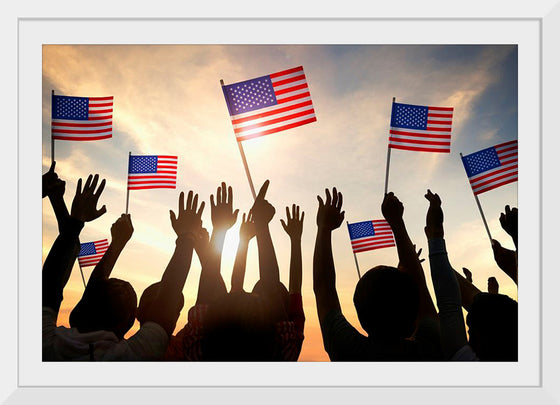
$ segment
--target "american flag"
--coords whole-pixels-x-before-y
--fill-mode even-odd
[[[79,97],[52,95],[52,113],[51,130],[52,138],[57,140],[88,141],[112,138],[113,97]]]
[[[147,155],[145,156],[129,155],[128,186],[129,190],[141,189],[164,188],[176,188],[177,168],[178,157],[165,155]]]
[[[373,220],[347,224],[353,251],[355,253],[376,249],[395,246],[393,234],[390,226],[386,220]]]
[[[249,80],[228,85],[222,87],[237,141],[241,141],[278,132],[310,123],[316,121],[315,113],[312,103],[303,67],[299,66],[294,68]]]
[[[423,106],[397,103],[393,103],[392,108],[389,141],[389,147],[391,148],[415,151],[450,153],[452,123],[453,111],[453,107],[443,107]]]
[[[101,259],[107,250],[109,245],[107,239],[97,241],[84,243],[80,244],[80,251],[78,254],[78,261],[80,267],[93,266],[97,264]]]
[[[462,161],[474,193],[476,195],[516,181],[518,180],[518,142],[516,140],[499,144],[462,157]]]

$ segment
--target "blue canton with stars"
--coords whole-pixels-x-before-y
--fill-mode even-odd
[[[269,76],[263,76],[258,78],[223,86],[224,97],[225,95],[230,116],[236,115],[272,106],[277,105],[276,96]]]
[[[466,170],[468,178],[478,174],[501,166],[501,164],[496,151],[494,147],[492,147],[461,157]]]
[[[88,120],[89,103],[89,99],[86,97],[55,96],[53,95],[52,106],[52,119],[59,119],[82,120]]]
[[[374,227],[372,221],[366,221],[350,224],[348,224],[348,227],[351,241],[356,239],[375,235]]]
[[[412,129],[423,130],[427,129],[428,111],[428,107],[424,106],[412,105],[407,104],[393,103],[391,118],[391,127],[396,127]]]
[[[89,243],[85,243],[81,244],[81,248],[79,253],[78,256],[83,256],[96,254],[97,253],[96,251],[94,242],[87,242]]]
[[[157,167],[158,157],[156,156],[129,156],[129,173],[157,173]]]

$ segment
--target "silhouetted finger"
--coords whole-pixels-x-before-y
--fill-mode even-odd
[[[179,215],[181,211],[184,210],[184,193],[185,192],[181,191],[179,197],[178,208],[178,210]]]
[[[49,172],[54,173],[56,162],[57,161],[52,161],[51,165],[49,169]]]
[[[228,186],[228,197],[227,202],[228,204],[232,204],[233,200],[233,191],[231,186]]]
[[[214,197],[212,193],[210,196],[210,200],[212,209],[214,209],[216,205],[215,205],[214,201]]]
[[[76,195],[77,195],[81,194],[82,184],[82,178],[79,178],[78,183],[77,181]]]
[[[324,205],[324,203],[321,197],[319,196],[317,196],[317,197],[320,207],[323,207]]]
[[[227,189],[226,184],[227,183],[223,182],[221,184],[221,193],[222,193],[221,197],[221,201],[223,204],[227,203]]]
[[[342,206],[343,200],[343,198],[342,193],[338,192],[338,199],[336,207],[340,210]]]
[[[305,213],[302,211],[301,216],[300,222],[303,222],[304,216]]]
[[[192,204],[192,210],[194,210],[196,212],[198,204],[198,194],[195,194]]]
[[[204,210],[205,204],[205,203],[203,200],[200,205],[200,207],[197,213],[197,215],[200,219],[201,217],[201,216]]]
[[[325,204],[328,205],[332,204],[331,203],[331,197],[330,192],[327,187],[326,192],[326,200]]]
[[[98,182],[99,177],[98,173],[97,175],[96,173],[91,184],[90,185],[91,192],[93,195]]]
[[[264,200],[267,190],[269,186],[269,180],[266,180],[261,187],[258,194],[256,198],[256,200]]]
[[[279,220],[281,221],[281,224],[284,230],[287,232],[287,226],[283,219]]]
[[[93,176],[90,174],[87,179],[85,184],[83,188],[83,192],[84,192],[89,189]]]
[[[106,180],[104,179],[103,179],[100,184],[98,189],[94,194],[95,197],[99,198],[104,189],[106,184]]]
[[[188,193],[187,198],[187,203],[186,208],[184,208],[182,207],[183,210],[191,210],[192,208],[193,192],[191,189]]]
[[[289,207],[286,207],[286,216],[289,223],[290,220],[290,212]]]

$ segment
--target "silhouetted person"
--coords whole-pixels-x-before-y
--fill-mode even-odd
[[[342,207],[342,194],[333,187],[333,196],[327,188],[325,202],[318,196],[319,206],[317,217],[318,228],[313,261],[313,285],[324,346],[332,361],[403,361],[436,360],[440,358],[439,337],[436,312],[428,292],[418,254],[407,233],[402,218],[403,206],[392,193],[386,195],[382,205],[383,214],[393,230],[399,256],[399,269],[387,266],[378,266],[367,271],[357,284],[354,296],[354,302],[360,323],[369,336],[362,336],[343,316],[336,290],[334,261],[332,253],[331,238],[332,231],[340,226],[344,218]]]
[[[496,278],[494,277],[489,277],[488,280],[487,285],[488,293],[495,294],[499,294],[499,284]]]

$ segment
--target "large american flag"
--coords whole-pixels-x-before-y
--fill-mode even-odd
[[[176,188],[177,168],[178,157],[166,155],[129,155],[128,186],[129,190],[141,189],[164,188]]]
[[[51,130],[52,138],[57,140],[88,141],[112,138],[113,97],[74,97],[70,96],[52,95],[52,113]]]
[[[391,117],[389,141],[389,147],[391,148],[415,151],[450,153],[452,123],[453,111],[453,107],[443,107],[423,106],[397,103],[393,103]]]
[[[390,226],[386,220],[372,220],[370,221],[366,221],[348,224],[348,229],[353,251],[355,253],[376,249],[395,246],[393,234]]]
[[[222,86],[223,91],[236,137],[240,141],[274,133],[307,124],[316,121],[315,113],[312,103],[303,67],[299,66],[294,68],[249,80],[228,85]]]
[[[97,264],[101,259],[107,250],[109,245],[107,239],[97,241],[84,243],[80,244],[80,251],[78,254],[78,261],[80,267],[93,266]]]
[[[499,144],[462,157],[462,161],[474,194],[477,195],[504,185],[518,181],[518,142],[516,140]]]

